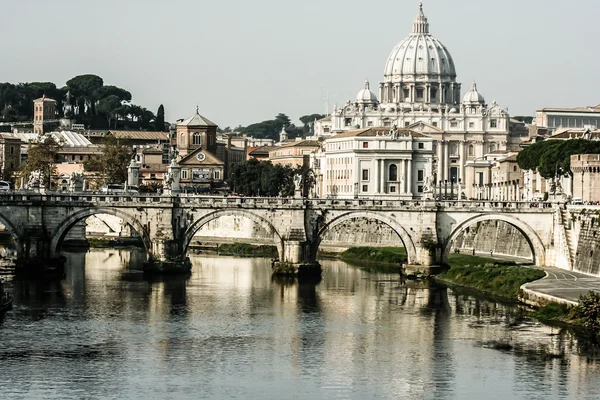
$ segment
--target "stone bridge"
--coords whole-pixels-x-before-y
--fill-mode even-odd
[[[388,226],[400,237],[406,249],[409,264],[427,266],[444,264],[457,236],[466,229],[483,221],[503,221],[515,227],[525,238],[530,246],[535,265],[570,268],[571,258],[561,221],[561,207],[547,203],[434,201],[301,199],[297,198],[263,198],[176,196],[144,196],[93,194],[35,194],[14,192],[0,195],[0,221],[10,232],[16,244],[18,257],[22,260],[59,257],[62,242],[70,229],[76,224],[95,214],[109,214],[121,218],[140,235],[150,259],[169,261],[185,254],[196,232],[211,221],[228,216],[246,217],[262,228],[269,240],[278,248],[280,260],[295,264],[310,263],[315,261],[319,245],[328,232],[341,224],[356,223],[366,220],[375,220]]]

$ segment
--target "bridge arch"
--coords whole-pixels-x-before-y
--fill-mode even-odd
[[[147,254],[149,254],[151,249],[151,243],[146,230],[142,224],[133,216],[117,208],[109,207],[94,207],[90,208],[87,208],[68,215],[58,226],[54,231],[52,235],[50,247],[51,254],[57,254],[59,253],[62,242],[70,229],[77,223],[93,215],[104,214],[115,216],[130,224],[139,235],[144,245]]]
[[[10,234],[14,242],[16,249],[17,253],[17,257],[21,256],[24,249],[24,245],[21,238],[21,232],[18,231],[15,226],[10,220],[0,213],[0,223],[5,226],[7,230]]]
[[[523,236],[529,245],[533,256],[533,263],[536,265],[544,266],[546,261],[546,250],[542,241],[537,233],[526,223],[514,217],[504,214],[480,214],[467,219],[455,227],[445,244],[443,255],[443,261],[447,262],[449,254],[454,242],[461,233],[468,228],[480,222],[489,221],[501,221],[509,224],[518,230]]]
[[[331,220],[320,229],[316,238],[315,239],[315,244],[312,249],[314,253],[313,256],[316,257],[321,242],[328,231],[349,220],[359,218],[376,220],[385,224],[393,230],[400,238],[406,250],[408,262],[410,264],[417,264],[419,261],[415,245],[410,235],[403,226],[393,219],[388,217],[385,215],[374,212],[362,211],[357,212],[351,211],[352,212],[345,213]]]
[[[249,211],[242,209],[236,209],[234,210],[218,210],[205,215],[193,222],[187,229],[184,234],[183,241],[183,246],[182,248],[184,255],[187,251],[189,246],[192,241],[195,234],[204,226],[210,222],[222,217],[231,216],[246,217],[263,228],[268,232],[273,232],[274,240],[273,244],[277,247],[280,260],[284,258],[283,251],[283,240],[280,233],[277,230],[268,220]]]

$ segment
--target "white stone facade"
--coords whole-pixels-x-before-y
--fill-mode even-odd
[[[422,198],[432,191],[433,142],[431,138],[420,133],[409,130],[394,131],[383,128],[371,128],[346,132],[325,140],[323,152],[318,156],[321,175],[319,181],[321,182],[320,197],[333,198],[402,198],[408,200]]]
[[[394,48],[386,63],[383,81],[379,85],[379,98],[371,91],[368,81],[353,101],[348,101],[341,107],[334,106],[331,116],[315,122],[315,136],[332,137],[346,131],[376,127],[410,129],[424,133],[432,138],[434,155],[432,177],[438,186],[461,186],[461,197],[473,198],[476,173],[468,170],[473,168],[473,164],[489,169],[494,165],[494,160],[489,160],[486,156],[497,151],[506,151],[509,143],[510,119],[507,110],[494,102],[488,106],[474,83],[471,90],[461,99],[461,84],[457,82],[454,62],[447,48],[429,33],[429,23],[420,6],[411,34]]]

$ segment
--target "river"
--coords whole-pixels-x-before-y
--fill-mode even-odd
[[[269,260],[198,256],[193,256],[193,275],[187,279],[167,279],[147,282],[138,271],[142,257],[139,251],[104,249],[81,253],[67,253],[67,279],[57,283],[12,282],[7,286],[14,296],[14,307],[0,322],[0,399],[196,399],[211,398],[274,399],[301,398],[372,399],[600,399],[600,354],[570,332],[540,324],[526,316],[519,308],[417,282],[401,283],[397,275],[364,270],[339,261],[323,261],[324,271],[322,281],[301,284],[293,280],[275,280],[271,278]],[[494,341],[511,344],[512,348],[505,350],[491,348]]]

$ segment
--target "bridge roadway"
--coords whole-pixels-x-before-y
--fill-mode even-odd
[[[531,248],[535,264],[554,266],[556,256],[554,246],[559,206],[545,203],[466,201],[419,201],[356,199],[253,198],[175,195],[112,195],[93,193],[44,193],[11,192],[0,194],[0,220],[11,233],[17,245],[17,255],[24,260],[42,257],[58,257],[63,238],[75,224],[94,214],[109,214],[117,216],[130,225],[141,237],[150,258],[157,260],[176,260],[184,255],[195,233],[207,223],[225,216],[247,217],[265,233],[266,237],[278,248],[280,261],[296,264],[314,263],[319,246],[326,233],[340,224],[353,224],[358,230],[365,221],[374,220],[387,225],[398,234],[406,249],[409,264],[423,266],[439,265],[446,262],[453,242],[461,232],[482,221],[503,221],[512,225],[524,235]]]

